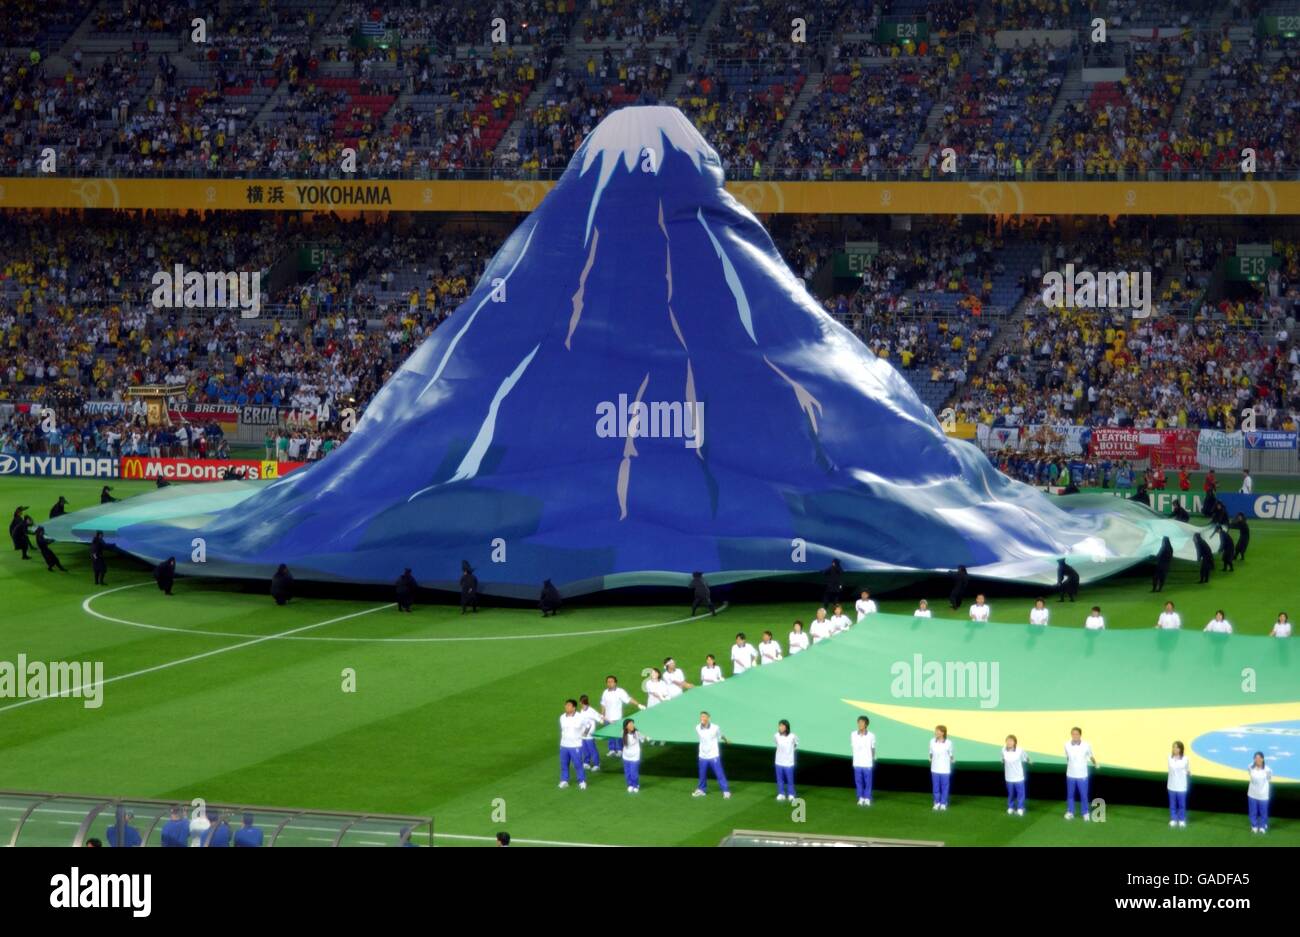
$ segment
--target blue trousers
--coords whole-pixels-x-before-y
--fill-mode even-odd
[[[868,768],[854,767],[853,771],[856,789],[858,798],[872,799],[873,777],[873,768]]]
[[[1006,781],[1007,793],[1007,801],[1008,809],[1024,809],[1026,798],[1026,785],[1025,781]]]
[[[583,763],[598,767],[600,762],[596,741],[591,738],[582,739],[582,759]]]
[[[1080,806],[1079,814],[1087,814],[1089,807],[1088,790],[1089,778],[1072,778],[1067,776],[1067,812],[1074,813],[1074,800],[1077,792]]]
[[[1250,797],[1248,797],[1249,812],[1252,828],[1258,827],[1266,830],[1268,827],[1268,801]]]
[[[777,765],[775,768],[776,782],[778,794],[783,794],[791,798],[795,797],[794,774],[794,767],[790,766],[786,767]]]
[[[586,782],[585,774],[582,761],[580,748],[570,748],[560,747],[560,772],[561,780],[566,782],[570,780],[570,764],[574,768],[578,782]]]
[[[1187,791],[1179,792],[1171,790],[1168,792],[1169,800],[1170,819],[1174,821],[1186,821],[1186,813]]]
[[[931,771],[932,783],[932,788],[934,803],[946,806],[948,803],[951,777],[951,773],[939,773]]]
[[[639,761],[633,761],[623,760],[624,773],[627,785],[633,787],[639,787]]]
[[[608,739],[608,750],[610,753],[617,752],[621,752],[623,748],[623,741],[621,737],[617,737]]]
[[[701,758],[698,760],[699,772],[699,779],[698,788],[703,791],[707,789],[707,772],[711,769],[718,783],[720,789],[726,793],[729,789],[720,758],[705,759]]]

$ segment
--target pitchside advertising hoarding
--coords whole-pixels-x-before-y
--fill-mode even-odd
[[[22,455],[0,454],[0,476],[11,475],[138,480],[158,480],[185,482],[224,480],[225,473],[232,468],[248,480],[273,479],[303,467],[306,463],[297,461],[249,460],[223,460],[143,457],[139,456],[113,457]]]
[[[1217,495],[1231,517],[1239,512],[1249,519],[1281,520],[1300,521],[1300,494],[1255,494],[1226,493]],[[1150,492],[1152,509],[1164,514],[1171,514],[1175,503],[1181,504],[1193,517],[1202,515],[1205,495],[1188,492],[1158,492]]]
[[[226,473],[232,469],[247,480],[274,479],[302,467],[304,462],[279,462],[271,460],[243,460],[181,459],[129,456],[121,459],[121,478],[125,480],[136,479],[184,482],[225,480]]]
[[[9,475],[73,477],[114,479],[119,477],[119,459],[110,457],[52,456],[36,455],[18,455],[0,454],[0,476]]]

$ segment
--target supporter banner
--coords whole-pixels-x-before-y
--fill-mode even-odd
[[[1243,432],[1242,436],[1245,450],[1293,450],[1297,448],[1297,433],[1274,431],[1260,431],[1258,432]]]
[[[1148,448],[1151,444],[1150,432],[1131,428],[1109,427],[1094,427],[1091,432],[1089,448],[1089,454],[1096,458],[1117,460],[1135,460],[1147,458],[1149,452]],[[1148,434],[1144,443],[1144,433]]]
[[[274,427],[283,425],[307,428],[316,426],[319,414],[315,408],[292,408],[272,406],[244,406],[239,411],[239,422],[246,426]]]
[[[1183,468],[1192,469],[1198,467],[1198,430],[1182,429],[1154,431],[1160,441],[1151,445],[1149,452],[1152,467]]]
[[[86,401],[81,404],[81,412],[86,415],[103,415],[115,417],[124,417],[131,412],[133,407],[132,403],[109,401]]]
[[[973,441],[977,440],[978,434],[979,424],[963,421],[957,421],[949,428],[945,429],[946,436],[954,438]]]
[[[1008,446],[1017,447],[1020,433],[1019,427],[992,427],[981,424],[977,429],[977,443],[981,449],[988,451],[1001,449]]]
[[[221,460],[128,456],[121,460],[121,478],[151,480],[161,478],[168,481],[222,481],[226,472],[233,468],[244,478],[251,480],[276,478],[302,467],[304,462],[278,462],[270,460]]]
[[[1025,427],[1025,438],[1030,441],[1045,437],[1052,446],[1052,451],[1067,455],[1078,455],[1083,453],[1090,434],[1090,427],[1067,424],[1032,424]]]
[[[1200,430],[1197,447],[1199,464],[1207,468],[1220,469],[1240,469],[1243,464],[1243,434],[1239,432],[1228,433],[1217,430]]]
[[[104,478],[110,479],[119,477],[119,459],[110,457],[52,456],[28,455],[0,455],[0,475],[64,476],[69,477]]]
[[[996,215],[1041,214],[1107,215],[1300,215],[1300,181],[1175,182],[1055,182],[1039,181],[791,182],[735,180],[727,184],[728,191],[754,213]],[[0,178],[0,208],[74,208],[206,210],[272,210],[456,212],[530,212],[555,184],[549,181],[365,180],[294,180],[59,178],[7,178]]]

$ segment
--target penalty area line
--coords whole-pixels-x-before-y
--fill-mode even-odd
[[[232,645],[208,651],[97,681],[93,687],[100,688],[106,685],[142,676],[249,647],[271,640],[282,639],[292,635],[395,607],[395,602],[306,625],[275,634],[261,636]],[[0,707],[0,713],[42,701],[74,695],[84,695],[85,688],[78,686],[55,694],[29,698]]]
[[[711,616],[706,613],[668,621],[608,629],[594,629],[583,631],[532,633],[513,635],[482,635],[415,637],[375,637],[297,636],[294,631],[264,636],[263,640],[278,640],[347,643],[384,643],[407,644],[530,640],[607,636],[654,629],[703,620]],[[82,603],[82,610],[92,616],[108,622],[155,631],[201,636],[243,638],[247,634],[175,627],[144,623],[114,617],[95,610],[91,605],[95,600],[113,593],[149,585],[146,581],[117,587],[87,597]],[[730,603],[724,602],[717,610],[718,615],[728,610]],[[395,602],[381,607],[360,614],[395,607]],[[352,615],[333,620],[341,622]]]

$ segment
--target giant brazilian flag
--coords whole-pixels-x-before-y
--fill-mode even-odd
[[[1244,781],[1253,752],[1263,751],[1279,782],[1300,781],[1300,672],[1290,640],[1184,631],[1130,630],[1090,632],[1079,629],[968,623],[878,614],[805,652],[701,688],[636,715],[638,729],[657,740],[693,744],[700,710],[707,710],[732,744],[771,748],[778,719],[789,719],[803,751],[849,756],[849,736],[861,714],[870,717],[880,761],[926,763],[935,725],[946,724],[958,765],[997,766],[1006,735],[1014,733],[1036,763],[1064,764],[1063,747],[1073,726],[1081,727],[1103,769],[1137,773],[1165,773],[1172,741],[1183,741],[1191,758],[1192,777]],[[618,731],[607,726],[599,734],[610,737]]]

